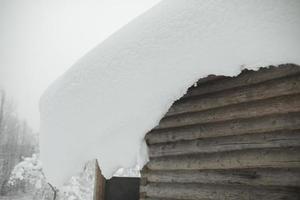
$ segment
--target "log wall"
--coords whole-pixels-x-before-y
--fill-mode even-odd
[[[185,96],[174,103],[158,126],[148,133],[145,138],[149,148],[150,161],[141,172],[142,176],[140,187],[140,200],[176,199],[191,200],[201,199],[206,200],[262,200],[269,199],[276,200],[283,199],[300,200],[300,66],[289,64],[274,67],[262,68],[257,71],[244,71],[236,77],[212,76],[199,80],[198,86],[190,88]]]

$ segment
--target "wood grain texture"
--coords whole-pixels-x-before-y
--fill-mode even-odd
[[[250,119],[238,119],[221,122],[210,123],[185,126],[180,127],[163,129],[159,130],[153,130],[148,133],[145,137],[148,144],[154,144],[159,143],[172,142],[184,140],[193,140],[203,138],[215,137],[219,137],[233,135],[238,135],[254,133],[259,133],[275,131],[284,130],[291,130],[300,129],[300,112],[290,113],[283,114],[249,118]]]
[[[103,175],[102,175],[97,159],[95,162],[95,178],[94,185],[93,200],[105,200],[105,183],[106,181]]]
[[[251,199],[280,200],[286,199],[291,200],[299,200],[299,191],[294,189],[276,188],[260,188],[244,186],[234,187],[226,185],[218,185],[196,184],[180,184],[172,183],[174,184],[166,183],[153,183],[146,186],[141,187],[141,191],[146,191],[148,196],[160,198],[188,199],[198,200],[201,199],[222,200],[226,199],[231,200],[253,200]]]
[[[242,87],[267,81],[284,77],[296,74],[300,72],[300,68],[299,65],[291,64],[284,64],[276,67],[272,66],[266,68],[262,68],[257,71],[248,70],[244,70],[241,74],[235,77],[213,76],[202,81],[202,78],[198,82],[198,87],[191,87],[186,94],[182,99],[193,96],[199,96],[204,94],[213,93],[230,89],[235,88]]]
[[[149,149],[150,160],[141,172],[140,199],[149,200],[201,200],[261,200],[270,199],[275,200],[300,199],[300,66],[290,64],[277,67],[272,67],[255,71],[245,71],[236,77],[212,76],[199,80],[198,85],[189,89],[186,95],[174,103],[166,115],[155,128],[148,133],[145,138]]]
[[[172,115],[189,112],[201,111],[225,106],[245,102],[249,102],[279,96],[294,94],[298,93],[300,90],[300,75],[296,74],[296,75],[273,80],[266,82],[254,85],[250,85],[245,87],[236,88],[231,90],[199,96],[196,97],[175,102],[168,111],[167,115]]]
[[[281,168],[283,169],[267,168],[254,168],[252,169],[241,169],[219,170],[181,170],[153,171],[149,170],[142,173],[142,178],[148,183],[153,183],[157,182],[164,183],[197,183],[208,184],[231,185],[238,185],[261,186],[269,186],[288,187],[292,187],[299,188],[300,192],[300,168],[289,169]]]
[[[151,170],[190,170],[213,169],[236,169],[255,168],[253,167],[262,168],[268,167],[273,168],[300,168],[300,147],[297,148],[286,148],[264,149],[254,149],[238,151],[222,152],[218,153],[189,155],[161,157],[157,158],[153,158],[148,162],[147,167]]]
[[[186,141],[180,141],[172,143],[162,143],[151,145],[149,147],[149,155],[152,159],[152,157],[158,157],[176,155],[194,154],[201,153],[215,153],[220,152],[237,150],[256,149],[270,148],[291,147],[300,147],[300,130],[296,130],[292,131],[287,130],[285,131],[281,131],[265,133],[251,134],[242,135],[211,138],[201,139]]]
[[[178,197],[177,199],[171,198],[161,198],[155,197],[157,198],[153,197],[148,197],[144,196],[146,197],[141,197],[140,200],[178,200]],[[192,200],[190,199],[183,199],[186,200]]]
[[[214,109],[208,110],[201,112],[196,112],[188,113],[166,117],[162,119],[156,129],[161,129],[166,128],[177,127],[196,124],[206,123],[210,123],[235,119],[242,119],[247,118],[265,116],[263,115],[278,114],[292,112],[300,111],[300,89],[299,94],[283,96],[267,99],[232,105]]]

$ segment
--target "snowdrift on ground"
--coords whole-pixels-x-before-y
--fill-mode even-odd
[[[147,159],[145,144],[143,140],[145,134],[158,124],[160,120],[174,101],[182,96],[191,85],[200,78],[209,74],[226,75],[235,75],[239,73],[241,66],[249,67],[285,63],[300,63],[300,0],[251,0],[247,1],[233,0],[228,1],[220,0],[213,1],[197,0],[164,0],[157,5],[118,31],[86,55],[76,63],[46,91],[41,100],[40,106],[41,114],[41,156],[46,175],[53,184],[60,185],[69,177],[80,170],[85,161],[97,158],[105,178],[110,178],[115,171],[121,167],[127,168],[135,166],[138,161],[141,167]]]

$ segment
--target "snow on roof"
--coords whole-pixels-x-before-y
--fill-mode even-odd
[[[240,70],[241,66],[265,66],[270,64],[291,63],[300,63],[300,11],[300,1],[268,0],[263,1],[257,0],[242,1],[238,0],[225,1],[183,0],[164,0],[111,36],[77,62],[45,92],[40,102],[41,118],[41,156],[46,175],[53,184],[61,185],[69,177],[79,171],[84,162],[94,158],[98,159],[103,173],[106,178],[110,178],[118,168],[135,166],[138,161],[141,166],[147,161],[146,147],[143,138],[148,131],[155,127],[174,101],[182,96],[191,85],[200,78],[209,74],[226,75],[236,75]]]

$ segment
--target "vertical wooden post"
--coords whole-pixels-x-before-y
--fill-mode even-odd
[[[93,200],[104,200],[105,196],[105,183],[106,181],[103,175],[102,175],[97,159],[95,162],[95,178],[94,191]]]

